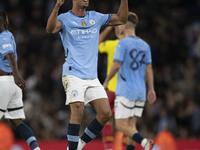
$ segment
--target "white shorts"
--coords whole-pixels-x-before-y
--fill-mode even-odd
[[[138,101],[140,100],[135,101],[131,101],[124,97],[120,96],[116,96],[115,103],[115,119],[126,119],[130,117],[135,117],[133,116],[141,117],[142,115],[142,113],[144,108],[145,102],[143,101]]]
[[[76,101],[83,102],[84,102],[85,105],[90,102],[97,99],[103,98],[107,98],[107,95],[104,89],[104,88],[99,81],[98,78],[90,80],[87,80],[81,79],[77,77],[71,75],[67,75],[62,78],[63,85],[65,89],[66,95],[66,105],[70,104],[68,103],[78,102]]]
[[[0,118],[1,120],[3,116],[8,119],[25,119],[25,116],[23,107],[22,94],[22,90],[15,84],[13,76],[0,76],[0,112]]]

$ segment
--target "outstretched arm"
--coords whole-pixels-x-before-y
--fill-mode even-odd
[[[105,29],[100,33],[99,38],[99,43],[103,42],[103,41],[111,30],[112,30],[113,27],[111,26],[107,26],[109,27],[105,27],[107,28]]]
[[[153,72],[152,65],[147,65],[146,68],[147,82],[148,87],[147,100],[148,100],[150,104],[154,103],[156,99],[156,94],[154,89],[154,85]]]
[[[20,76],[18,69],[18,67],[17,62],[16,62],[14,53],[10,53],[6,55],[6,59],[8,60],[11,67],[14,79],[15,82],[17,86],[18,86],[22,89],[25,89],[25,83],[24,79]]]
[[[121,63],[117,62],[114,62],[111,68],[110,72],[106,78],[103,84],[104,88],[106,89],[108,85],[108,83],[114,76],[118,71],[121,66]]]
[[[121,0],[121,3],[117,14],[112,14],[110,22],[109,21],[108,25],[119,25],[126,24],[126,23],[128,19],[128,0]]]
[[[58,32],[61,28],[62,27],[62,23],[61,22],[57,20],[58,13],[61,6],[64,2],[64,0],[57,0],[57,2],[51,14],[50,15],[49,19],[48,20],[46,28],[47,33],[54,33]]]

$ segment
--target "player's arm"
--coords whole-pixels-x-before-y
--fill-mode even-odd
[[[147,65],[146,68],[147,84],[148,88],[147,96],[147,100],[148,100],[150,104],[154,103],[156,99],[156,94],[154,89],[154,85],[153,72],[152,65]]]
[[[8,60],[11,67],[14,79],[14,80],[17,86],[18,85],[21,89],[25,89],[25,83],[24,79],[20,76],[18,69],[18,66],[15,58],[15,54],[13,53],[9,53],[5,56],[7,60]]]
[[[103,42],[103,41],[110,32],[111,31],[113,27],[111,26],[107,26],[109,27],[105,27],[107,28],[105,29],[100,33],[99,38],[99,43]]]
[[[114,62],[111,68],[110,72],[107,76],[103,84],[104,88],[106,89],[108,85],[108,83],[115,75],[118,71],[121,66],[121,63],[117,62]]]
[[[110,21],[108,24],[109,25],[119,25],[126,24],[126,23],[128,19],[128,0],[121,0],[121,3],[118,11],[117,14],[112,14]]]
[[[57,0],[57,2],[51,14],[50,15],[49,19],[48,20],[46,28],[47,33],[54,33],[58,32],[61,28],[62,27],[62,23],[61,22],[57,20],[58,13],[61,6],[64,2],[64,0]]]

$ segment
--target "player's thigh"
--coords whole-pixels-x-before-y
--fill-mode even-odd
[[[102,85],[100,83],[98,79],[93,79],[95,80],[92,80],[90,85],[87,89],[85,94],[85,98],[86,102],[91,104],[97,113],[98,116],[100,114],[105,115],[109,115],[111,113],[110,108],[109,102],[107,96],[106,92]]]
[[[12,119],[25,119],[25,115],[23,105],[22,94],[22,90],[15,84],[13,85],[15,90],[13,91],[15,91],[12,96],[8,104],[7,111],[5,114],[5,118]]]
[[[71,110],[70,119],[70,123],[79,124],[81,123],[84,112],[84,102],[76,102],[68,104],[70,105],[70,112]]]
[[[117,128],[119,129],[120,128],[127,128],[128,124],[128,118],[126,119],[115,119],[115,123]]]
[[[102,99],[97,99],[93,101],[90,102],[90,104],[95,110],[98,116],[99,115],[107,115],[105,116],[110,115],[111,115],[111,112],[109,102],[107,98],[100,98]]]

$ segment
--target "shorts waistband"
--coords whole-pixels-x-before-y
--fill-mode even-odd
[[[4,76],[0,76],[0,81],[14,81],[14,77],[13,76],[5,75]]]

